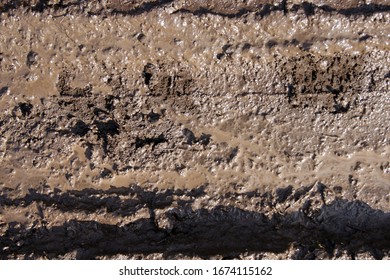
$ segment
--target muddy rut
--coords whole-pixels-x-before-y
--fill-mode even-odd
[[[0,259],[7,259],[314,259],[388,259],[390,255],[390,54],[390,4],[386,0],[310,1],[289,0],[209,1],[131,1],[22,0],[0,2]]]

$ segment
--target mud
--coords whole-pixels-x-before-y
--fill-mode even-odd
[[[390,257],[390,131],[390,68],[390,7],[387,1],[219,1],[140,1],[2,1],[0,7],[0,259],[110,259],[131,258],[154,259],[211,258],[224,259],[381,259]]]

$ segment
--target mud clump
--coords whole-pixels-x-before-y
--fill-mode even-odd
[[[7,259],[200,259],[388,259],[390,255],[390,219],[389,215],[390,151],[389,52],[386,34],[390,20],[389,7],[386,1],[225,1],[216,6],[215,1],[51,1],[3,1],[0,5],[0,184],[0,259]]]

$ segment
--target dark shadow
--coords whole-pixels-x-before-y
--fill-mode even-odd
[[[78,11],[83,11],[88,5],[88,1],[72,1],[64,3],[61,1],[57,3],[50,2],[49,0],[38,0],[35,4],[31,4],[29,0],[8,0],[0,9],[0,13],[6,13],[19,8],[23,7],[31,11],[38,12],[42,12],[48,9],[54,9],[54,11],[63,10],[74,7],[79,7]],[[173,2],[175,0],[156,0],[154,1],[146,2],[135,7],[131,7],[135,5],[119,4],[118,3],[118,7],[113,7],[110,12],[114,14],[133,15],[131,16],[138,15],[148,12],[154,9],[165,5]],[[97,12],[91,12],[90,15],[97,14],[107,14],[107,11],[101,10]]]
[[[152,145],[150,146],[154,147],[159,144],[164,143],[168,141],[163,134],[158,135],[160,136],[148,138],[150,137],[142,138],[136,137],[135,148],[137,149],[141,148],[147,145]]]
[[[108,152],[108,138],[119,134],[119,125],[115,120],[101,121],[95,120],[94,123],[96,125],[98,134],[98,139],[103,141],[102,142],[102,147],[105,154],[109,153]]]
[[[1,88],[0,89],[0,97],[5,94],[9,91],[9,88],[7,87],[3,87]]]
[[[312,3],[306,2],[301,3],[303,4],[297,4],[293,5],[289,10],[287,6],[286,1],[282,1],[279,5],[274,5],[271,3],[266,3],[260,7],[253,9],[241,9],[236,12],[228,13],[222,13],[217,10],[210,9],[202,7],[194,11],[186,9],[179,9],[174,13],[188,13],[200,16],[208,14],[216,15],[229,18],[237,18],[245,15],[251,12],[255,12],[258,17],[263,18],[269,15],[274,12],[278,11],[282,11],[284,14],[288,14],[290,12],[295,12],[299,10],[303,10],[306,16],[310,17],[316,14],[316,10],[319,10],[330,13],[337,13],[341,14],[345,16],[356,16],[363,15],[368,16],[372,15],[376,13],[389,12],[390,10],[390,5],[369,4],[365,4],[345,9],[337,9],[331,6],[327,5],[316,5]]]
[[[30,1],[24,0],[7,0],[3,1],[6,2],[0,10],[0,13],[5,13],[21,7],[24,7],[32,11],[41,12],[50,7],[61,8],[67,8],[67,7],[79,5],[81,3],[70,3],[65,5],[59,4],[50,4],[49,0],[39,0],[34,3],[36,4],[31,4]]]
[[[317,10],[319,10],[330,13],[338,13],[347,16],[356,16],[360,15],[369,16],[376,13],[389,12],[390,10],[390,5],[372,4],[366,4],[344,9],[337,9],[328,5],[318,5],[308,2],[304,2],[301,4],[295,4],[289,9],[286,0],[282,0],[278,5],[273,5],[273,3],[265,3],[259,7],[246,9],[244,8],[232,13],[222,13],[217,10],[219,9],[209,9],[205,7],[201,7],[194,11],[183,8],[176,11],[176,13],[190,13],[196,15],[212,14],[230,18],[235,18],[243,16],[250,12],[254,12],[261,18],[263,18],[275,11],[281,11],[285,14],[291,12],[295,12],[302,9],[308,17],[315,15]],[[84,11],[87,6],[87,1],[79,1],[53,4],[47,0],[40,0],[34,5],[32,5],[27,1],[18,0],[20,1],[7,1],[0,9],[0,13],[6,13],[21,7],[37,12],[42,12],[48,9],[53,9],[54,11],[63,10],[74,7],[79,7],[78,11]],[[99,14],[105,15],[110,14],[117,14],[134,16],[146,13],[175,1],[173,0],[156,0],[154,1],[145,2],[137,6],[123,4],[108,10],[102,10],[94,12],[89,12],[90,15]]]
[[[383,258],[384,252],[390,250],[390,214],[374,209],[362,202],[337,199],[331,203],[318,208],[312,208],[309,200],[296,212],[267,214],[243,210],[232,206],[217,206],[209,210],[205,209],[192,210],[191,205],[195,197],[205,196],[204,187],[189,191],[178,190],[148,191],[136,186],[130,188],[115,188],[105,191],[91,189],[62,193],[58,190],[51,196],[39,194],[32,190],[22,199],[11,199],[2,194],[0,201],[0,206],[23,206],[36,202],[65,211],[82,210],[90,213],[104,207],[108,211],[121,216],[130,215],[140,208],[148,207],[151,213],[149,219],[142,218],[122,226],[104,224],[94,221],[86,221],[70,220],[60,226],[48,227],[43,224],[27,229],[16,223],[9,224],[5,234],[0,237],[0,259],[6,259],[18,255],[53,258],[76,251],[76,259],[93,259],[100,256],[111,256],[117,254],[139,254],[162,253],[166,259],[177,254],[207,258],[217,255],[228,256],[237,256],[241,253],[253,253],[268,252],[281,253],[296,245],[299,249],[292,258],[310,258],[310,253],[320,249],[325,251],[328,257],[332,257],[336,247],[345,250],[353,257],[360,252],[371,252],[378,259]],[[293,192],[291,186],[277,191],[276,198],[269,193],[263,194],[252,192],[242,195],[248,198],[259,197],[261,202],[273,207],[283,201],[295,201],[306,194],[313,195],[306,188]],[[166,209],[163,215],[156,216],[155,212],[157,208]],[[119,196],[133,197],[127,199],[119,198]],[[169,208],[176,200],[177,206]],[[318,186],[316,192],[324,192]],[[98,196],[107,196],[99,200]]]
[[[155,0],[157,1],[152,1],[143,3],[137,7],[131,9],[125,10],[113,9],[113,13],[125,15],[129,15],[133,16],[142,14],[150,11],[160,7],[168,4],[174,2],[174,0]]]
[[[270,3],[266,3],[254,9],[249,9],[243,8],[234,12],[229,13],[225,13],[218,11],[218,9],[212,10],[214,9],[209,9],[205,7],[201,7],[194,11],[183,8],[174,12],[176,13],[185,13],[194,15],[199,16],[210,14],[230,18],[238,18],[246,15],[251,12],[255,12],[257,16],[260,16],[261,18],[265,17],[269,15],[275,11],[282,11],[286,14],[288,12],[287,8],[286,1],[282,1],[279,5],[274,5]]]
[[[353,16],[360,16],[358,15],[370,16],[377,13],[388,12],[390,11],[390,5],[370,4],[364,4],[354,7],[343,9],[337,9],[331,6],[327,5],[316,5],[312,3],[304,2],[301,4],[295,4],[290,10],[291,12],[295,12],[298,10],[302,9],[307,17],[315,15],[316,10],[321,10],[328,13],[338,13],[348,17]]]
[[[346,9],[341,9],[337,12],[346,16],[362,15],[369,16],[374,14],[377,13],[389,12],[390,10],[390,5],[369,4],[365,4],[357,7],[354,7]]]
[[[183,9],[179,9],[173,13],[177,13],[192,14],[197,16],[201,16],[209,14],[214,15],[220,16],[228,18],[238,18],[250,12],[250,10],[245,9],[241,9],[238,11],[234,13],[223,13],[205,8],[200,8],[194,11],[188,9],[182,8]]]

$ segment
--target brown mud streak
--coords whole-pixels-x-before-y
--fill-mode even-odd
[[[262,194],[255,192],[240,194],[246,199],[254,200],[264,207],[279,204],[287,205],[303,198],[301,208],[297,211],[282,213],[275,212],[266,214],[259,212],[248,211],[232,206],[217,206],[211,209],[191,210],[191,203],[205,195],[204,187],[189,191],[166,190],[166,191],[149,190],[136,186],[129,188],[116,188],[106,191],[88,189],[83,191],[57,192],[50,195],[40,194],[33,190],[23,198],[11,199],[4,195],[0,195],[0,206],[20,206],[25,207],[34,202],[42,202],[44,207],[54,207],[66,211],[85,211],[89,213],[103,209],[121,216],[130,215],[141,207],[148,207],[151,218],[142,218],[122,226],[104,224],[94,221],[86,221],[70,220],[60,226],[46,227],[44,219],[29,229],[15,223],[9,224],[8,228],[0,238],[0,259],[7,259],[21,254],[33,258],[58,258],[76,250],[75,259],[92,259],[104,256],[162,253],[165,259],[180,254],[191,257],[209,258],[218,255],[228,258],[238,258],[243,253],[262,253],[267,252],[282,253],[294,247],[295,251],[289,258],[296,259],[329,258],[337,257],[339,251],[347,251],[351,259],[361,252],[369,252],[375,259],[380,259],[390,251],[390,214],[373,209],[363,202],[338,199],[320,206],[314,206],[315,197],[322,198],[326,186],[319,184],[315,188],[298,190],[280,189],[274,194]],[[180,197],[177,207],[169,208],[174,201],[173,197]],[[225,194],[230,198],[234,198],[238,194]],[[169,209],[162,212],[155,214],[157,209]],[[122,197],[133,197],[128,199]]]

